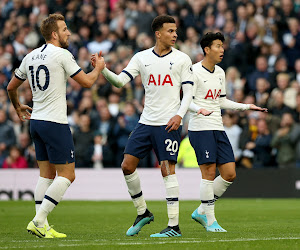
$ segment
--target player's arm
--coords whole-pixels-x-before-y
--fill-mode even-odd
[[[113,85],[118,88],[120,88],[124,86],[124,85],[130,81],[130,78],[126,73],[122,72],[118,75],[111,71],[105,67],[102,71],[103,76]]]
[[[30,112],[28,111],[32,111],[32,108],[27,105],[21,104],[18,97],[18,87],[25,81],[21,79],[20,79],[15,76],[13,76],[7,87],[8,97],[9,95],[10,100],[14,107],[21,121],[29,120],[31,116]]]
[[[168,123],[167,124],[166,131],[167,129],[169,133],[170,132],[179,128],[181,121],[183,117],[187,111],[192,99],[193,89],[192,87],[193,83],[193,82],[190,83],[182,84],[183,96],[180,107],[176,115],[170,119]]]
[[[251,110],[264,112],[268,112],[267,108],[262,108],[257,106],[253,104],[248,104],[238,103],[230,100],[225,97],[227,96],[221,96],[220,99],[220,108],[223,109],[227,109],[244,110]]]
[[[77,82],[83,87],[87,88],[91,88],[94,83],[98,78],[101,72],[105,67],[105,63],[104,59],[101,55],[101,51],[98,56],[97,52],[94,56],[94,59],[93,63],[94,69],[90,72],[87,75],[84,71],[80,70],[79,73],[75,74],[72,78]]]

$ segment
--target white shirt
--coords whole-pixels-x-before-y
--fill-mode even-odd
[[[217,130],[224,131],[223,123],[222,121],[220,104],[219,102],[220,96],[226,96],[225,79],[225,73],[223,69],[217,65],[215,65],[214,72],[211,72],[207,69],[202,66],[202,61],[193,65],[194,79],[194,97],[193,101],[196,105],[209,111],[213,111],[213,113],[208,116],[198,115],[194,112],[191,112],[188,130],[192,131],[211,130]]]
[[[50,44],[46,44],[41,47],[34,50],[27,55],[23,60],[19,68],[15,70],[15,75],[18,79],[25,80],[28,78],[32,92],[33,98],[33,110],[31,115],[31,119],[49,121],[64,124],[68,124],[67,115],[66,92],[67,77],[73,77],[82,70],[77,64],[72,54],[67,50]]]
[[[221,108],[226,109],[230,109],[245,110],[250,109],[250,105],[248,104],[237,103],[229,100],[226,97],[225,74],[224,70],[216,64],[213,72],[211,72],[203,66],[202,61],[193,65],[194,79],[194,87],[193,100],[190,107],[190,109],[195,112],[191,112],[188,130],[192,131],[215,130],[224,131],[221,113]],[[198,115],[197,112],[201,107],[209,111],[213,111],[213,113],[208,116]]]
[[[142,124],[159,126],[167,124],[170,119],[178,113],[182,118],[186,111],[185,109],[183,114],[179,114],[180,100],[180,91],[182,84],[189,84],[193,85],[193,76],[191,59],[184,53],[174,48],[167,54],[163,56],[159,56],[154,52],[154,48],[151,48],[144,51],[140,52],[133,56],[128,65],[123,71],[128,77],[128,81],[134,79],[137,75],[141,75],[143,85],[145,89],[145,101],[144,108],[139,121]]]

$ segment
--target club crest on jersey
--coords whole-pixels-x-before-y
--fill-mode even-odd
[[[172,70],[172,66],[174,63],[173,64],[170,60],[170,70]]]
[[[150,74],[148,85],[150,85],[152,83],[156,86],[160,86],[160,85],[164,86],[166,84],[171,84],[169,85],[173,86],[172,80],[170,75],[168,73],[164,78],[159,74],[156,80],[154,76],[155,75]]]
[[[214,100],[220,97],[221,91],[221,89],[218,90],[218,93],[216,88],[215,90],[214,88],[214,92],[210,89],[209,89],[204,99],[208,99],[210,98]]]

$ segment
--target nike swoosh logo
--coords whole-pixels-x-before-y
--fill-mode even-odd
[[[146,67],[151,65],[152,64],[148,64],[146,65],[144,66]]]
[[[209,80],[204,80],[204,83],[208,81]]]
[[[41,233],[38,229],[37,227],[36,229],[40,234],[41,235],[44,237],[45,237],[45,234]]]

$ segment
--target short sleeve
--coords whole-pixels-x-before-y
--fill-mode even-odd
[[[130,78],[132,80],[137,76],[140,74],[140,69],[139,71],[140,66],[139,62],[138,57],[137,55],[134,55],[130,61],[127,66],[122,72],[126,73]]]
[[[182,67],[181,78],[181,83],[184,84],[189,84],[193,85],[194,83],[194,77],[192,63],[191,59],[187,56],[186,56],[183,63]]]
[[[68,51],[66,50],[65,49],[59,58],[60,62],[62,65],[64,69],[68,76],[73,77],[77,74],[82,70],[79,66],[75,60],[74,56]]]
[[[27,79],[26,68],[26,56],[22,61],[20,67],[15,70],[15,77],[19,79],[20,80],[26,81],[25,80]]]

